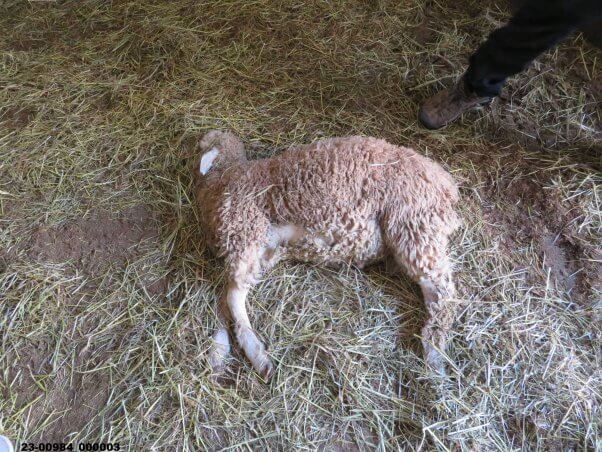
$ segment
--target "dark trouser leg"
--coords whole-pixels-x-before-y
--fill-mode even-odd
[[[469,90],[480,96],[498,96],[506,78],[522,71],[533,60],[540,54],[552,47],[559,41],[579,26],[602,17],[602,0],[527,0],[512,18],[507,25],[494,31],[470,58],[470,64],[465,76],[465,82]]]

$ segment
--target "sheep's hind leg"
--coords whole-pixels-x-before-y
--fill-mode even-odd
[[[455,318],[455,306],[452,299],[454,295],[454,287],[451,281],[451,274],[447,272],[435,272],[435,275],[430,274],[420,277],[418,281],[422,291],[426,308],[428,313],[428,318],[421,331],[422,341],[424,352],[425,362],[434,370],[440,374],[445,375],[445,360],[444,356],[448,341],[448,337]]]
[[[249,289],[247,285],[237,283],[236,281],[231,281],[228,288],[227,295],[227,303],[231,313],[234,322],[235,334],[240,345],[243,349],[245,354],[252,364],[255,369],[265,380],[269,380],[273,373],[274,368],[263,344],[256,335],[251,326],[246,307],[246,299]]]
[[[441,375],[445,375],[445,354],[449,333],[455,319],[456,309],[453,299],[455,295],[455,288],[452,278],[451,267],[446,250],[446,240],[436,237],[426,241],[424,236],[417,240],[409,240],[402,230],[401,234],[396,235],[391,244],[397,261],[421,287],[428,316],[427,320],[421,331],[424,357],[426,364]]]

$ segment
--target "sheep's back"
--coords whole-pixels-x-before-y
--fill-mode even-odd
[[[395,146],[383,140],[363,137],[348,137],[323,140],[309,145],[290,149],[268,161],[268,170],[273,190],[268,191],[268,204],[272,216],[287,221],[310,225],[317,223],[331,223],[343,217],[356,217],[363,218],[378,215],[386,207],[396,206],[401,209],[444,201],[453,204],[457,199],[457,188],[451,176],[436,163],[418,154],[411,149]]]

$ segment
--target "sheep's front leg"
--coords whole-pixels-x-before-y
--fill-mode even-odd
[[[267,380],[272,376],[274,368],[267,354],[264,346],[253,330],[249,319],[246,307],[246,299],[249,289],[248,285],[237,282],[233,279],[228,286],[227,295],[227,302],[234,324],[234,329],[237,340],[239,344],[243,349],[246,356],[250,361],[255,369],[263,378]]]
[[[225,365],[225,360],[230,353],[231,348],[230,341],[230,337],[228,331],[228,324],[230,320],[229,308],[228,308],[226,296],[222,296],[218,302],[217,309],[217,322],[218,326],[216,331],[212,337],[212,344],[209,351],[209,362],[212,368],[214,374],[219,374],[223,372]]]

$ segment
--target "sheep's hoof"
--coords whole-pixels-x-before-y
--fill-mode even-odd
[[[265,380],[268,381],[271,377],[274,371],[274,367],[269,358],[266,352],[265,347],[251,328],[245,327],[237,327],[236,335],[239,343],[242,347],[247,357],[252,364],[257,373]]]
[[[226,374],[226,369],[224,356],[218,353],[216,353],[212,350],[209,355],[209,363],[211,372],[209,376],[210,381],[217,385],[222,386],[223,381]]]
[[[433,371],[437,374],[442,377],[447,377],[447,372],[445,366],[445,360],[439,351],[430,344],[425,344],[424,346],[425,360],[427,367]]]
[[[219,373],[224,371],[225,367],[225,359],[227,355],[220,347],[213,346],[210,350],[208,360],[213,373]]]
[[[212,343],[209,351],[208,360],[213,374],[219,375],[224,373],[225,367],[225,362],[230,353],[230,346],[228,334],[225,329],[220,329],[214,334]]]
[[[210,356],[211,375],[210,373],[209,378],[213,383],[221,386],[224,378],[226,374],[225,369],[225,365],[223,361],[219,362],[214,362]]]
[[[272,377],[274,373],[275,368],[272,363],[269,359],[264,360],[266,361],[260,366],[260,368],[256,370],[266,383],[269,382]]]

